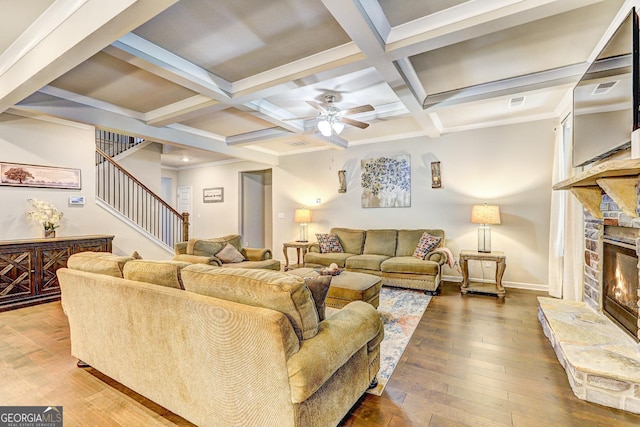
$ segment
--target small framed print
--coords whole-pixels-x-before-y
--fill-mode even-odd
[[[219,203],[224,201],[224,187],[215,187],[213,188],[207,188],[203,189],[203,203]]]

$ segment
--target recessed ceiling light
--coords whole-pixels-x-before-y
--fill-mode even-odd
[[[183,156],[182,159],[183,162],[189,162],[190,159],[186,156]]]

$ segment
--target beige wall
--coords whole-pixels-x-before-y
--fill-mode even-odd
[[[472,204],[486,202],[500,204],[503,225],[493,227],[493,250],[503,250],[507,256],[507,267],[504,279],[507,284],[544,289],[548,272],[548,241],[553,135],[553,120],[448,134],[435,139],[422,138],[350,147],[346,150],[329,150],[282,157],[279,166],[273,167],[273,250],[276,258],[283,259],[281,243],[298,238],[298,225],[292,221],[295,208],[308,205],[313,211],[313,222],[309,227],[310,238],[335,226],[366,228],[442,228],[447,232],[447,246],[456,254],[462,249],[476,249],[477,226],[468,222]],[[146,258],[169,258],[170,254],[144,239],[142,235],[96,205],[94,190],[94,131],[92,127],[65,122],[55,123],[4,114],[0,116],[0,149],[2,161],[81,168],[83,184],[82,191],[0,187],[3,211],[0,221],[0,240],[40,237],[40,227],[26,218],[27,198],[31,197],[51,201],[64,211],[65,216],[58,235],[115,234],[114,251],[123,254],[137,250]],[[239,232],[239,172],[265,169],[264,163],[240,162],[177,170],[160,170],[158,151],[145,150],[138,159],[130,158],[128,164],[154,183],[145,183],[159,188],[160,176],[172,176],[176,186],[193,186],[192,236],[207,237]],[[363,158],[394,155],[411,154],[412,206],[405,208],[361,209],[360,162]],[[202,188],[224,187],[224,203],[202,204]],[[430,162],[441,161],[443,188],[431,189]],[[337,172],[340,168],[347,170],[347,193],[339,195]],[[70,195],[84,195],[88,203],[83,207],[67,206]],[[490,277],[493,273],[492,268],[479,269],[475,264],[471,275]],[[446,269],[447,276],[458,276],[458,271]]]
[[[0,219],[0,240],[25,239],[43,237],[40,225],[27,218],[28,198],[34,198],[51,202],[65,214],[60,227],[56,232],[57,236],[72,236],[92,234],[107,234],[116,236],[113,243],[113,252],[121,254],[129,254],[136,249],[143,257],[155,259],[169,258],[171,254],[157,245],[145,239],[142,234],[114,217],[96,204],[95,193],[95,139],[93,127],[66,121],[48,121],[31,119],[3,113],[0,117],[0,161],[18,163],[75,168],[81,169],[82,187],[80,191],[70,190],[0,186],[0,198],[2,205]],[[149,150],[141,154],[143,161],[129,160],[129,165],[134,173],[148,167]],[[70,206],[68,202],[69,196],[84,195],[87,203],[83,206]]]
[[[477,249],[477,226],[469,222],[472,204],[487,202],[501,205],[502,225],[493,227],[493,250],[503,250],[507,256],[507,267],[504,279],[508,285],[544,289],[547,283],[548,267],[548,243],[554,120],[455,133],[430,140],[423,138],[351,147],[347,150],[331,150],[281,157],[279,166],[273,168],[273,256],[282,260],[282,243],[298,238],[298,225],[292,221],[295,207],[308,206],[313,210],[313,222],[309,226],[309,236],[312,241],[316,232],[325,232],[335,226],[362,228],[443,228],[447,235],[447,246],[457,255],[461,249]],[[194,190],[194,210],[192,229],[194,236],[215,236],[239,232],[238,216],[239,172],[265,168],[260,164],[240,162],[179,171],[179,185],[192,185]],[[396,154],[411,154],[412,206],[407,208],[361,209],[360,162],[362,158],[386,156]],[[225,186],[225,202],[218,204],[201,204],[202,187]],[[441,161],[443,188],[431,189],[430,162]],[[337,172],[340,168],[347,170],[347,194],[339,194]],[[495,270],[488,268],[480,271],[477,264],[472,266],[472,276],[489,278]],[[447,276],[459,276],[458,271],[446,269]],[[321,199],[320,205],[314,204],[317,198]]]

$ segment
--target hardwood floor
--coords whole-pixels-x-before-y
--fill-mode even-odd
[[[366,394],[343,421],[341,426],[386,427],[413,426],[640,426],[640,416],[582,401],[573,395],[564,372],[537,321],[537,292],[508,289],[504,303],[494,297],[471,295],[461,296],[457,284],[445,283],[442,295],[433,298],[399,364],[381,397]],[[192,425],[186,421],[92,369],[79,369],[71,356],[67,322],[59,303],[50,303],[32,307],[0,313],[0,405],[63,405],[65,426],[125,426]]]

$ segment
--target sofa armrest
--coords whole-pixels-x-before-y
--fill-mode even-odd
[[[181,242],[175,243],[174,248],[175,255],[186,254],[188,242],[184,241],[186,242]]]
[[[265,260],[272,259],[272,253],[271,249],[265,248],[242,248],[242,253],[248,261],[260,261]]]
[[[431,252],[431,253],[427,255],[425,259],[431,261],[435,262],[442,266],[446,263],[447,259],[447,255],[443,252]]]
[[[176,261],[187,262],[193,264],[206,264],[216,266],[221,266],[222,262],[218,258],[214,256],[202,256],[182,254],[176,254],[171,260]]]
[[[308,248],[308,252],[313,252],[320,253],[320,248],[318,243],[312,243]]]
[[[316,391],[341,367],[357,352],[365,346],[368,353],[372,351],[377,351],[384,334],[383,325],[379,314],[375,308],[369,304],[362,301],[353,301],[337,312],[320,323],[318,334],[312,338],[301,342],[300,350],[287,361],[291,391],[292,403],[302,403]]]

